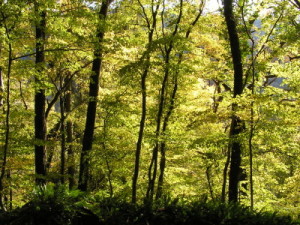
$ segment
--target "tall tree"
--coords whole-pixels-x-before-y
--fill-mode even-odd
[[[171,39],[169,44],[164,45],[163,48],[162,53],[164,57],[164,73],[162,82],[160,90],[160,94],[159,98],[158,109],[156,119],[155,144],[152,153],[152,156],[148,172],[149,182],[147,191],[146,198],[152,201],[154,193],[155,183],[157,174],[158,156],[159,151],[161,144],[159,140],[162,134],[162,129],[163,115],[165,108],[166,95],[170,73],[170,69],[171,53],[174,48],[174,39],[177,34],[179,27],[180,22],[182,18],[183,5],[183,1],[181,0],[180,3],[178,16],[176,20],[174,29],[171,35]],[[165,34],[164,26],[165,26],[164,16],[165,6],[165,1],[163,1],[162,24],[163,30],[163,34]],[[160,164],[164,167],[164,161]],[[176,88],[175,89],[175,95],[176,93]]]
[[[80,162],[79,181],[78,188],[83,191],[87,191],[89,174],[89,155],[92,149],[94,133],[96,114],[97,100],[99,88],[99,84],[103,53],[102,48],[104,38],[105,30],[104,23],[103,23],[106,19],[109,5],[114,0],[103,0],[101,6],[98,16],[99,16],[99,22],[96,33],[97,43],[96,41],[94,52],[94,57],[92,65],[92,69],[90,77],[89,94],[89,99],[86,117],[85,129],[82,144],[82,149],[80,158]]]
[[[0,106],[2,106],[4,101],[3,102],[4,98],[3,99],[4,88],[3,78],[2,71],[2,67],[0,67]]]
[[[239,134],[243,133],[244,127],[243,122],[235,113],[238,107],[237,103],[232,103],[232,115],[230,131],[229,135],[230,139],[230,146],[231,156],[229,178],[229,201],[238,202],[238,191],[239,177],[241,170],[241,155],[242,145],[238,138]],[[235,17],[233,11],[233,0],[224,0],[224,14],[228,32],[230,44],[232,60],[234,69],[234,82],[233,97],[235,98],[243,93],[243,73],[242,58],[241,54],[239,38],[236,26]]]
[[[37,74],[35,76],[36,87],[35,96],[35,121],[35,161],[36,183],[41,184],[45,183],[46,167],[45,159],[46,155],[46,149],[45,145],[46,139],[46,131],[47,133],[46,123],[45,108],[46,102],[45,89],[43,86],[43,75],[45,60],[45,56],[44,49],[45,51],[46,32],[45,34],[46,26],[46,10],[36,0],[34,4],[36,16],[35,32],[36,31],[35,37],[36,41],[36,56],[35,61]]]
[[[66,131],[67,153],[68,156],[67,161],[67,165],[69,184],[69,188],[72,189],[74,188],[75,184],[75,176],[74,154],[72,142],[73,142],[73,121],[70,119],[68,119],[66,125]],[[71,112],[71,108],[72,100],[71,102],[72,96],[72,91],[71,84],[68,84],[68,87],[67,92],[65,95],[65,109],[66,113],[70,113]]]
[[[11,78],[12,57],[12,47],[11,40],[8,27],[7,26],[6,22],[4,22],[4,26],[6,31],[6,35],[9,42],[8,45],[8,59],[7,72],[6,97],[5,102],[6,102],[5,123],[5,139],[3,149],[3,157],[1,165],[0,180],[0,209],[5,210],[3,199],[4,183],[4,178],[6,174],[7,178],[11,177],[10,176],[10,173],[8,168],[7,167],[7,162],[9,150],[10,132],[10,120],[11,102],[10,98]]]
[[[158,180],[156,196],[156,199],[158,199],[162,196],[163,192],[164,174],[165,169],[166,165],[166,142],[165,137],[168,127],[170,118],[174,110],[176,98],[178,87],[178,78],[180,71],[180,67],[182,63],[183,59],[183,51],[180,51],[178,55],[178,59],[176,63],[176,70],[175,68],[173,72],[172,70],[173,75],[173,79],[172,84],[173,82],[172,90],[170,96],[169,103],[165,105],[167,105],[165,114],[163,118],[162,133],[163,138],[162,139],[160,146],[160,152],[161,156],[160,161],[160,172]],[[189,27],[185,34],[185,39],[188,39],[191,33],[192,29],[197,23],[203,11],[204,3],[205,2],[201,1],[200,4],[199,10],[195,18],[189,26]],[[171,69],[169,65],[166,66],[165,70],[169,70]],[[182,8],[182,4],[183,2],[181,0],[180,5],[181,9]],[[169,42],[169,47],[173,45],[172,41],[170,44]],[[165,62],[167,63],[169,59],[165,58]],[[175,39],[175,37],[176,33],[174,31],[173,35]],[[167,48],[167,44],[165,44],[165,49]],[[166,56],[168,56],[167,53]]]
[[[139,174],[140,164],[140,158],[144,133],[146,119],[147,109],[147,91],[146,82],[150,67],[150,52],[148,49],[151,49],[153,42],[153,36],[156,28],[157,22],[157,15],[160,4],[154,5],[154,1],[152,1],[151,21],[147,15],[144,7],[140,1],[138,1],[142,9],[144,16],[146,20],[148,31],[148,48],[145,52],[142,57],[144,61],[145,66],[141,76],[141,84],[140,82],[142,93],[142,109],[140,122],[139,127],[139,131],[135,154],[135,163],[134,172],[132,180],[132,202],[134,203],[136,202],[137,182]],[[152,24],[151,22],[152,19]]]
[[[66,158],[65,160],[66,146],[66,133],[65,122],[66,118],[65,114],[66,96],[64,92],[60,97],[60,112],[61,116],[60,125],[61,146],[61,155],[60,160],[61,158],[60,173],[61,177],[60,181],[63,185],[65,182],[65,164]],[[60,77],[60,87],[62,87],[63,83],[64,82],[62,77]]]

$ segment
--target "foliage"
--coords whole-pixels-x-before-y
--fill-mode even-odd
[[[80,223],[83,218],[87,220],[91,218],[96,217],[93,213],[84,206],[82,202],[84,198],[84,194],[78,190],[69,191],[67,187],[63,185],[48,184],[44,186],[36,187],[31,196],[29,202],[20,208],[16,209],[10,213],[2,214],[0,220],[4,222],[4,224],[15,225],[39,225],[64,225]]]
[[[103,199],[98,203],[100,208],[99,214],[102,222],[106,225],[129,224],[136,225],[153,224],[169,225],[173,224],[178,225],[192,225],[196,224],[211,225],[222,225],[220,224],[229,225],[284,225],[297,225],[298,223],[293,221],[290,217],[284,216],[280,216],[275,213],[260,211],[251,211],[249,207],[231,203],[227,204],[203,200],[194,200],[190,201],[177,199],[172,199],[168,197],[164,197],[163,199],[150,205],[145,202],[144,204],[136,205],[124,202],[122,199],[112,198],[114,199]]]
[[[35,215],[42,219],[48,217],[54,223],[71,223],[71,219],[84,208],[92,207],[102,221],[113,224],[155,222],[180,224],[207,223],[226,224],[258,222],[264,224],[280,224],[289,219],[258,211],[253,212],[245,207],[200,201],[196,202],[173,201],[179,197],[203,197],[216,201],[220,198],[223,186],[227,186],[224,170],[227,163],[230,125],[232,102],[240,106],[236,113],[245,123],[245,132],[236,138],[242,143],[242,167],[247,176],[241,183],[240,203],[250,206],[250,147],[253,151],[254,209],[276,211],[298,217],[300,213],[299,202],[299,166],[300,156],[299,115],[300,71],[299,50],[299,10],[292,1],[270,0],[235,0],[234,8],[241,45],[245,84],[244,94],[235,99],[232,98],[233,74],[228,37],[221,11],[211,12],[204,10],[187,39],[186,34],[196,16],[201,10],[201,1],[196,0],[182,1],[182,16],[176,35],[172,35],[180,10],[179,0],[129,0],[115,1],[111,4],[105,28],[98,17],[101,1],[63,0],[59,1],[49,0],[31,1],[11,0],[0,2],[0,72],[2,85],[0,89],[0,158],[3,184],[0,196],[4,203],[2,210],[14,210],[12,216],[30,222]],[[33,189],[36,176],[34,172],[34,144],[46,145],[47,153],[47,182],[64,182],[67,186],[70,175],[68,169],[73,165],[76,186],[88,98],[88,88],[94,49],[97,29],[104,29],[106,33],[102,46],[103,58],[94,138],[90,158],[90,173],[88,190],[93,198],[81,200],[82,193],[67,190],[65,186],[49,185]],[[166,163],[163,184],[163,194],[169,194],[172,198],[163,198],[151,204],[133,205],[126,201],[130,199],[135,154],[142,108],[141,76],[147,67],[148,75],[145,83],[147,102],[144,136],[142,141],[140,167],[137,189],[137,201],[142,203],[147,191],[149,166],[156,143],[165,143]],[[34,10],[34,2],[39,2],[46,13],[45,70],[40,74],[35,66],[35,22],[38,18]],[[34,92],[41,87],[46,90],[47,130],[47,142],[34,141]],[[178,88],[173,110],[164,133],[156,134],[160,98],[165,97],[161,118],[165,118],[171,103],[172,90],[177,81]],[[148,44],[149,26],[153,21],[152,12],[158,6],[157,21],[152,42]],[[63,155],[63,138],[68,132],[62,129],[69,121],[71,125],[72,140],[64,144],[65,150],[72,148],[72,154],[66,150]],[[61,109],[70,93],[70,111],[61,113]],[[4,160],[5,132],[9,126],[7,156]],[[166,46],[174,45],[168,61],[166,59]],[[162,97],[162,84],[167,71],[168,77],[165,91]],[[34,81],[35,75],[43,80],[38,86]],[[10,110],[8,125],[4,122],[9,106]],[[67,159],[62,169],[62,155]],[[159,151],[158,162],[163,157]],[[111,198],[102,199],[101,194]],[[11,89],[8,94],[8,81]]]

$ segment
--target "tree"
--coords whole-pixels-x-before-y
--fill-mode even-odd
[[[140,157],[142,148],[142,144],[144,135],[144,130],[146,121],[147,109],[147,93],[146,80],[149,72],[150,66],[150,51],[148,51],[152,48],[153,42],[153,36],[156,29],[157,21],[157,16],[160,4],[156,4],[156,6],[152,3],[154,3],[152,0],[151,14],[152,24],[146,13],[145,8],[139,0],[139,5],[141,6],[144,16],[146,20],[148,31],[148,48],[143,55],[141,59],[145,61],[145,67],[143,70],[141,77],[142,104],[141,120],[140,121],[138,139],[136,146],[135,157],[135,161],[134,172],[132,180],[132,203],[136,203],[137,182],[139,174],[140,166]]]
[[[46,124],[46,117],[45,112],[46,102],[45,89],[43,86],[43,73],[45,65],[45,56],[44,49],[45,51],[46,32],[45,34],[46,26],[46,12],[43,6],[40,3],[36,2],[34,3],[35,13],[37,17],[35,26],[36,35],[35,33],[36,43],[36,54],[35,61],[37,74],[35,76],[36,85],[35,100],[35,137],[36,141],[35,146],[35,171],[37,176],[36,181],[37,184],[45,184],[46,166],[46,150],[45,146],[47,129]]]
[[[5,124],[5,139],[3,149],[3,156],[0,175],[0,207],[2,210],[6,210],[6,208],[4,204],[3,200],[4,193],[3,195],[4,187],[4,179],[7,174],[7,178],[10,178],[10,169],[7,168],[7,159],[9,155],[10,130],[10,126],[11,100],[10,92],[11,84],[11,78],[12,56],[12,46],[11,42],[10,33],[6,19],[2,14],[3,18],[2,18],[4,25],[6,37],[8,41],[8,52],[7,73],[6,96],[5,103],[6,101]],[[1,78],[2,79],[2,71],[1,72]],[[1,79],[1,81],[1,83],[4,82]],[[3,83],[2,85],[2,89],[3,87]]]
[[[81,153],[80,162],[79,181],[78,188],[83,191],[87,191],[89,174],[89,154],[92,149],[92,144],[93,142],[96,113],[97,100],[99,88],[99,80],[100,76],[103,53],[102,52],[102,46],[104,38],[105,30],[105,26],[104,26],[108,11],[108,8],[112,0],[103,0],[99,13],[99,24],[96,33],[97,41],[95,46],[94,55],[91,74],[90,78],[89,95],[88,109],[87,109],[85,129],[82,144],[82,149]]]
[[[230,163],[229,184],[229,201],[238,202],[238,187],[240,171],[241,159],[241,153],[242,145],[238,137],[242,133],[244,129],[244,122],[234,113],[237,109],[238,105],[235,103],[233,103],[232,108],[233,113],[231,122],[230,133],[230,143],[231,159]],[[229,38],[233,64],[234,68],[234,80],[233,97],[235,98],[242,94],[243,90],[243,70],[241,53],[239,39],[236,26],[235,18],[233,12],[233,0],[224,0],[224,14],[227,26]]]

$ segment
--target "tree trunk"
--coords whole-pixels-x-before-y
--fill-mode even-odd
[[[166,164],[166,153],[165,155],[166,147],[166,142],[167,141],[163,140],[160,147],[161,147],[160,152],[161,152],[160,167],[160,173],[158,181],[156,197],[156,199],[158,199],[162,196],[163,192],[164,173]],[[163,122],[162,135],[165,135],[166,131],[167,131],[169,119],[172,113],[174,108],[176,95],[178,87],[178,82],[179,70],[177,69],[174,76],[174,83],[173,90],[171,95],[170,104]],[[185,35],[185,38],[188,39],[192,29],[198,21],[203,11],[203,8],[204,4],[200,4],[199,12],[196,16],[194,20],[191,24]],[[179,68],[182,62],[183,57],[183,53],[182,51],[179,55],[177,64],[177,68]],[[178,18],[177,26],[177,28],[180,21],[182,12],[180,12],[180,14]],[[173,35],[176,35],[177,31],[176,27]],[[181,0],[181,11],[182,9],[182,4],[183,2]],[[172,47],[172,42],[171,45]]]
[[[140,162],[140,156],[142,147],[142,143],[144,134],[144,130],[146,118],[147,110],[147,97],[146,82],[146,78],[149,70],[150,58],[151,57],[147,57],[147,64],[145,69],[142,75],[141,81],[142,97],[142,111],[140,123],[139,127],[139,131],[138,140],[136,145],[135,158],[135,164],[132,185],[132,203],[136,203],[136,202],[137,182],[139,174]]]
[[[206,168],[206,176],[209,190],[211,198],[214,202],[215,198],[214,200],[213,184],[211,180],[211,169],[212,165],[208,166]]]
[[[64,179],[65,173],[65,161],[66,143],[66,138],[65,121],[65,98],[64,94],[60,96],[60,107],[61,119],[60,123],[61,123],[60,127],[61,145],[61,154],[60,161],[61,159],[60,172],[60,180],[61,184],[64,184],[65,182],[65,177]],[[62,80],[61,82],[61,87],[62,85]]]
[[[160,175],[159,175],[157,188],[156,199],[158,199],[162,196],[163,192],[164,173],[166,164],[166,155],[165,150],[166,152],[166,141],[164,140],[162,140],[160,152],[161,153],[160,166]],[[173,111],[175,102],[176,95],[178,87],[178,81],[177,77],[179,72],[176,72],[174,81],[174,85],[170,101],[170,104],[165,117],[164,118],[162,132],[163,137],[166,133],[168,127],[169,119]],[[181,62],[181,58],[180,61],[178,62]]]
[[[163,80],[161,85],[159,102],[158,106],[158,110],[156,120],[155,144],[153,150],[152,157],[148,171],[148,176],[149,180],[148,183],[148,187],[146,197],[149,201],[152,201],[154,193],[156,176],[157,176],[158,153],[161,148],[162,150],[162,144],[159,140],[162,134],[161,131],[161,125],[163,117],[163,113],[165,105],[167,89],[170,72],[170,58],[174,45],[173,38],[169,44],[164,45],[164,51],[162,50],[164,57],[165,68]],[[171,35],[173,37],[177,36],[178,29],[182,16],[183,0],[180,0],[180,9],[179,14],[177,18],[174,30]],[[165,162],[163,158],[161,165],[164,171]],[[162,18],[164,18],[163,14],[165,9],[163,9]],[[165,7],[165,4],[162,5]],[[164,23],[164,21],[161,22]]]
[[[154,200],[153,199],[155,184],[156,177],[157,173],[158,155],[159,149],[161,145],[159,139],[161,135],[161,124],[166,97],[165,95],[167,86],[167,82],[169,77],[169,59],[172,48],[171,49],[170,47],[166,53],[166,68],[160,92],[160,98],[159,102],[157,115],[156,120],[155,144],[155,145],[152,152],[152,156],[150,164],[148,171],[148,176],[149,180],[148,183],[148,187],[146,195],[146,198],[150,201]]]
[[[5,211],[5,207],[3,201],[4,181],[5,173],[7,169],[7,158],[9,150],[10,129],[10,77],[11,73],[12,57],[12,47],[10,43],[9,44],[9,50],[8,65],[7,78],[6,93],[7,91],[6,98],[6,105],[5,126],[5,138],[3,152],[3,157],[1,165],[0,182],[0,208]],[[9,40],[9,36],[7,32],[7,34]]]
[[[45,147],[46,135],[46,129],[45,106],[45,91],[42,85],[41,79],[39,75],[35,75],[35,81],[37,86],[35,94],[35,142],[36,140],[35,147],[35,166],[36,180],[36,184],[40,185],[45,183],[45,178],[46,172],[45,161],[46,151]],[[36,3],[35,6],[36,15],[39,17],[36,26],[36,59],[35,63],[36,63],[37,72],[42,73],[45,61],[44,50],[45,35],[46,21],[46,13],[44,10],[40,11],[38,3]]]
[[[72,147],[73,137],[73,123],[71,119],[68,119],[66,125],[66,135],[67,149],[66,149],[68,156],[67,168],[68,172],[69,188],[69,189],[73,189],[75,186],[75,171],[73,145]],[[65,96],[65,110],[67,114],[71,112],[71,105],[72,101],[71,94],[71,80],[68,85],[67,92]]]
[[[231,124],[230,137],[231,141],[230,145],[231,149],[231,159],[229,175],[229,201],[237,202],[238,200],[238,195],[239,177],[241,169],[240,164],[241,166],[241,154],[242,146],[239,140],[237,140],[237,135],[241,134],[244,129],[242,123],[244,122],[237,117],[237,116],[233,115],[232,121]]]
[[[97,101],[99,86],[100,75],[102,60],[102,46],[104,38],[104,31],[103,27],[98,28],[96,36],[98,41],[95,47],[94,53],[94,57],[90,79],[89,92],[89,99],[87,111],[85,127],[83,139],[82,144],[82,149],[81,153],[80,162],[79,181],[78,188],[82,191],[87,191],[89,174],[89,160],[90,162],[89,156],[92,149],[93,140],[96,115],[96,111]],[[105,20],[107,15],[109,5],[113,0],[103,0],[99,13],[99,20]]]
[[[142,147],[142,140],[143,142],[145,124],[147,111],[147,95],[146,80],[149,72],[150,64],[150,56],[148,51],[146,51],[146,60],[145,58],[146,63],[145,68],[142,74],[141,79],[142,101],[142,110],[140,123],[139,127],[139,131],[138,140],[136,145],[135,158],[135,163],[134,172],[132,180],[132,203],[136,203],[137,182],[139,174],[140,162],[140,158]],[[152,22],[151,26],[149,20],[147,20],[148,24],[148,44],[149,48],[152,46],[154,30],[155,30],[156,26],[157,19],[156,18],[159,6],[158,4],[155,9],[155,10],[152,11]],[[139,2],[142,8],[144,8],[143,7],[140,2]]]
[[[223,171],[223,180],[221,196],[221,202],[225,203],[226,197],[226,188],[227,180],[228,168],[230,163],[231,153],[231,149],[229,146],[227,150],[227,155],[226,160]]]
[[[0,106],[3,106],[3,98],[4,100],[3,96],[4,90],[4,86],[2,74],[2,67],[0,67]]]
[[[103,150],[105,153],[105,161],[107,168],[107,175],[109,186],[109,191],[110,197],[113,197],[114,192],[112,180],[112,173],[113,171],[110,165],[108,155],[109,157],[107,150],[106,144],[107,132],[107,121],[108,115],[105,119],[104,117],[103,126],[103,139],[102,144]]]
[[[229,135],[230,139],[231,159],[229,177],[229,201],[238,202],[238,194],[239,174],[241,162],[241,152],[242,146],[238,138],[239,134],[243,133],[243,121],[239,117],[235,115],[235,111],[237,110],[238,106],[237,104],[233,104],[232,107],[233,114],[231,124],[230,133]],[[231,50],[232,59],[234,68],[234,91],[233,96],[234,98],[242,94],[243,90],[243,71],[241,54],[238,34],[237,32],[235,20],[233,12],[233,4],[232,0],[224,0],[224,14],[227,26]]]

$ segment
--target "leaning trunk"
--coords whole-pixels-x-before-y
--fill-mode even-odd
[[[83,191],[87,191],[88,180],[89,174],[89,160],[90,162],[89,156],[92,149],[93,140],[96,115],[97,100],[99,87],[100,74],[102,62],[102,46],[104,38],[104,31],[103,27],[98,28],[96,36],[98,41],[95,47],[94,53],[94,57],[90,79],[89,92],[89,99],[87,111],[85,127],[82,145],[82,149],[81,153],[80,162],[79,181],[78,188]],[[106,18],[109,5],[113,0],[103,0],[99,13],[99,20],[105,20]]]

